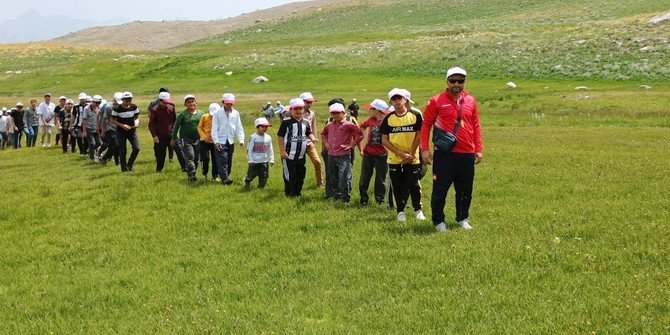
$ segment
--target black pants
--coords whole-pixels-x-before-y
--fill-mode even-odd
[[[386,189],[386,176],[388,172],[387,155],[372,156],[363,155],[359,183],[360,202],[364,204],[368,203],[368,190],[370,181],[374,172],[375,177],[374,188],[374,195],[377,203],[381,203],[384,201]]]
[[[398,164],[389,164],[389,172],[396,205],[397,213],[404,212],[409,197],[411,196],[412,204],[415,212],[422,209],[421,198],[421,186],[419,180],[419,176],[421,165],[419,164],[406,165]]]
[[[67,153],[68,145],[70,145],[71,152],[74,153],[75,151],[75,147],[73,141],[74,138],[70,135],[70,132],[69,132],[64,129],[61,131],[62,139],[62,144],[61,142],[63,153]]]
[[[117,132],[113,130],[107,130],[104,136],[106,143],[107,141],[108,149],[102,158],[103,163],[107,161],[112,157],[114,157],[114,160],[117,165],[119,164],[118,140],[117,136]]]
[[[223,181],[229,178],[231,172],[233,156],[235,145],[227,142],[223,144],[221,150],[215,150],[215,154],[217,162],[218,175]]]
[[[156,161],[156,171],[160,172],[164,169],[166,155],[168,148],[170,148],[171,135],[170,134],[166,135],[158,135],[159,142],[153,144],[154,153]]]
[[[305,159],[304,157],[301,159],[292,160],[286,159],[282,159],[283,170],[283,174],[285,190],[285,195],[289,197],[296,197],[301,196],[302,189],[306,173]]]
[[[200,159],[202,162],[202,175],[206,178],[209,171],[210,160],[211,162],[212,170],[212,179],[215,179],[218,175],[218,171],[217,160],[215,154],[215,147],[214,143],[210,143],[202,141],[200,143]]]
[[[448,190],[453,182],[455,191],[456,222],[469,218],[469,209],[471,204],[475,167],[474,169],[475,155],[473,154],[446,153],[435,149],[434,155],[433,168],[433,188],[431,198],[432,221],[436,225],[445,221],[444,209]]]
[[[75,144],[79,147],[79,151],[80,155],[85,155],[86,153],[86,149],[84,146],[83,138],[82,133],[82,128],[80,127],[74,127],[73,132],[72,131],[71,135],[73,138],[73,145],[75,141],[77,143]]]
[[[118,141],[121,170],[123,172],[133,169],[133,166],[136,159],[140,150],[140,145],[138,136],[134,128],[129,131],[118,129],[117,132],[117,137]],[[126,141],[130,142],[132,150],[130,157],[126,161],[127,152]]]
[[[265,187],[268,179],[269,173],[268,174],[269,168],[269,163],[265,162],[266,163],[254,163],[250,164],[248,168],[247,175],[244,180],[246,187],[257,177],[259,178],[259,182],[258,187],[261,188]]]

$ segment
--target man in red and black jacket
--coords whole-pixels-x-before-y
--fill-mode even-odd
[[[433,164],[433,188],[431,198],[432,220],[437,230],[445,233],[448,229],[445,223],[444,207],[448,190],[453,182],[455,188],[456,220],[457,225],[465,229],[471,229],[469,221],[469,210],[472,198],[475,165],[481,162],[483,149],[479,115],[475,98],[469,95],[464,89],[467,73],[462,68],[456,67],[447,70],[447,90],[431,98],[427,104],[423,117],[423,123],[421,131],[421,148],[423,161],[429,164]],[[457,143],[450,152],[441,151],[436,147],[432,156],[429,144],[431,131],[433,127],[439,128],[445,131],[452,132],[456,130]],[[461,117],[459,126],[455,127],[460,113]]]

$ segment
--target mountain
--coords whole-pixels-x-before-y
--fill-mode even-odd
[[[32,9],[13,19],[9,19],[0,24],[0,43],[11,43],[46,40],[96,25],[95,21],[79,19],[74,19],[64,15],[44,16],[37,11]]]
[[[318,0],[312,1],[294,2],[268,9],[260,10],[230,18],[210,21],[136,21],[114,26],[97,26],[74,32],[54,39],[50,41],[59,44],[108,46],[113,47],[120,47],[125,49],[152,50],[168,48],[210,37],[226,32],[275,20],[291,20],[296,17],[316,12],[321,9],[331,8],[346,1],[342,0]]]

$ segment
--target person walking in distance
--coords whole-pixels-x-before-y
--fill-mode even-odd
[[[221,183],[225,185],[229,185],[234,182],[230,177],[235,146],[235,135],[237,137],[240,148],[244,146],[245,137],[239,112],[233,108],[235,101],[235,95],[231,93],[225,93],[222,97],[223,107],[213,115],[211,135],[216,149],[215,155],[217,160],[218,174],[221,179]]]
[[[39,128],[38,133],[42,134],[41,135],[41,140],[40,141],[43,147],[51,148],[51,139],[52,129],[55,125],[57,121],[55,109],[56,109],[56,105],[51,102],[51,95],[45,93],[44,100],[37,108],[37,112]]]
[[[189,94],[184,97],[184,102],[186,109],[179,113],[176,119],[172,132],[172,139],[169,145],[175,146],[177,141],[180,141],[186,163],[188,182],[193,182],[197,181],[196,173],[197,171],[197,162],[199,154],[199,140],[198,125],[203,114],[201,110],[197,109],[197,102],[194,95]]]
[[[64,106],[59,112],[58,116],[59,120],[59,129],[60,127],[62,137],[61,142],[63,153],[67,153],[69,147],[74,154],[75,150],[75,146],[71,136],[70,130],[72,121],[72,115],[74,107],[74,101],[71,99],[66,99],[66,102]]]
[[[214,143],[211,134],[213,115],[222,107],[217,103],[211,103],[208,108],[208,112],[201,117],[198,126],[198,132],[200,136],[200,157],[202,168],[202,174],[204,179],[207,179],[211,162],[211,171],[212,176],[211,180],[219,182],[222,180],[218,176],[218,167],[216,161],[216,156]]]
[[[82,119],[82,136],[87,138],[88,146],[88,153],[90,161],[96,161],[96,151],[102,144],[97,128],[99,128],[97,124],[97,116],[102,102],[102,98],[99,94],[92,97],[92,102],[84,108]]]
[[[150,111],[148,125],[153,141],[153,146],[156,163],[156,172],[162,172],[165,162],[166,155],[169,147],[172,147],[171,142],[173,138],[172,136],[173,126],[176,120],[176,114],[173,102],[169,92],[160,92],[158,102]]]
[[[467,74],[465,70],[459,67],[449,68],[446,75],[447,83],[446,90],[433,97],[428,101],[424,114],[424,120],[421,130],[421,145],[423,162],[433,165],[433,188],[431,198],[432,220],[439,233],[448,231],[445,219],[444,208],[449,187],[453,184],[455,191],[456,224],[463,229],[472,229],[469,220],[469,210],[471,204],[474,180],[475,166],[481,162],[483,155],[483,146],[478,109],[476,99],[464,90]],[[456,136],[457,142],[450,148],[444,145],[436,134],[450,132]],[[431,130],[433,130],[434,154],[431,154],[429,145]]]
[[[115,108],[111,115],[111,123],[117,127],[117,134],[119,149],[119,154],[121,169],[122,172],[134,172],[134,163],[140,151],[140,142],[136,130],[139,126],[139,110],[137,106],[132,103],[133,97],[132,92],[124,92],[121,97],[122,103]],[[127,160],[127,149],[126,144],[127,140],[131,144],[132,152]]]
[[[269,166],[274,164],[274,156],[271,137],[266,133],[269,126],[272,126],[264,116],[255,120],[254,124],[256,129],[256,133],[253,133],[247,146],[248,168],[247,175],[244,180],[244,185],[247,189],[251,187],[251,183],[257,176],[259,180],[258,188],[263,189],[266,185],[269,175]]]

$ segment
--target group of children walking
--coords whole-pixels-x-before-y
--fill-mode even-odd
[[[290,101],[277,116],[282,119],[276,134],[284,182],[284,192],[287,197],[301,197],[306,171],[306,155],[311,159],[315,169],[317,187],[324,188],[325,198],[340,200],[348,205],[352,198],[354,148],[358,147],[362,160],[359,184],[360,204],[369,204],[368,187],[374,175],[373,200],[379,204],[384,203],[386,196],[386,178],[390,167],[391,182],[398,210],[398,220],[405,220],[404,209],[408,196],[412,196],[416,217],[421,220],[425,219],[421,210],[420,187],[413,165],[418,163],[418,131],[421,127],[420,114],[408,109],[409,91],[394,89],[389,94],[389,102],[395,102],[399,96],[400,104],[390,108],[384,100],[376,99],[363,107],[370,111],[369,117],[359,125],[357,120],[347,113],[343,99],[335,98],[328,103],[329,118],[321,132],[317,132],[317,117],[311,106],[316,100],[310,92],[305,92]],[[246,140],[240,114],[234,107],[236,96],[231,93],[222,94],[221,104],[212,103],[206,112],[199,110],[196,96],[189,94],[183,98],[184,109],[178,113],[168,88],[161,88],[157,99],[150,103],[148,109],[149,129],[153,141],[157,172],[164,170],[166,158],[172,161],[175,154],[190,183],[197,181],[198,164],[202,164],[202,175],[206,180],[211,170],[211,179],[226,185],[234,184],[230,177],[235,146],[243,148],[246,143],[248,169],[243,182],[246,188],[258,177],[258,188],[267,186],[270,166],[275,164],[272,136],[267,131],[272,125],[265,115],[254,120],[255,132]],[[50,94],[46,95],[46,107],[40,107],[39,117],[45,122],[52,122],[63,136],[63,152],[80,147],[80,154],[96,162],[106,163],[113,157],[122,172],[132,172],[141,147],[136,130],[139,126],[139,109],[133,102],[131,92],[117,92],[109,103],[97,95],[89,99],[85,93],[79,95],[80,104],[75,105],[73,100],[61,97],[59,105],[49,104]],[[400,118],[391,116],[393,109],[413,116]],[[132,152],[127,160],[126,142],[131,144]],[[321,159],[315,146],[322,141]],[[6,117],[1,122],[7,127]]]

